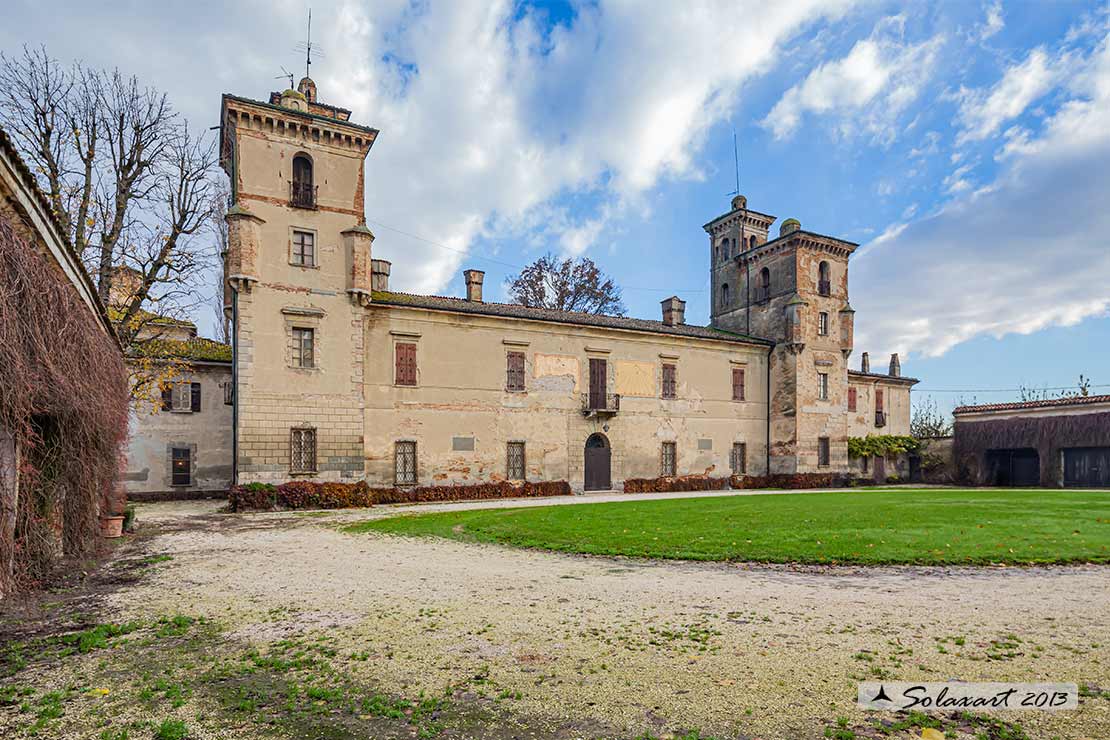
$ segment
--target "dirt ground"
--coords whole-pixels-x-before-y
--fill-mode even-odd
[[[6,673],[0,675],[0,735],[91,738],[356,737],[593,738],[688,737],[717,738],[921,737],[922,727],[934,722],[957,738],[1110,738],[1110,568],[1103,566],[1020,568],[827,568],[643,561],[563,555],[445,541],[343,533],[340,525],[405,511],[389,507],[347,512],[232,515],[215,513],[217,502],[142,504],[138,536],[121,546],[101,576],[21,610],[9,608],[0,628],[7,641]],[[855,709],[857,680],[1070,681],[1083,686],[1079,711],[1011,712],[979,717],[909,717]],[[131,624],[131,632],[107,637],[104,645],[68,652],[57,635],[108,623]]]

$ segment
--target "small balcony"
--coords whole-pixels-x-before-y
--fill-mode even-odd
[[[827,297],[831,295],[831,286],[830,281],[826,280],[819,280],[818,283],[818,295]]]
[[[886,426],[887,420],[886,415],[884,411],[875,411],[875,426],[879,428]]]
[[[581,395],[581,405],[583,415],[587,417],[602,416],[612,416],[619,412],[620,408],[620,394],[606,394],[603,396],[599,394],[591,394],[587,393]]]
[[[311,183],[291,181],[291,196],[290,203],[293,207],[309,209],[317,209],[316,200],[317,188]]]

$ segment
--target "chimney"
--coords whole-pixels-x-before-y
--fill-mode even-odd
[[[479,270],[469,269],[464,271],[464,276],[466,287],[467,300],[473,302],[483,302],[482,290],[484,277],[484,272]]]
[[[662,309],[662,320],[664,325],[671,326],[683,325],[685,323],[684,314],[686,302],[680,299],[676,295],[661,301]]]
[[[900,377],[900,362],[898,353],[893,353],[890,358],[889,371],[889,375],[895,377]]]
[[[870,369],[869,352],[863,352],[861,358],[861,372],[866,373],[870,373]]]
[[[388,284],[391,267],[391,262],[374,258],[371,262],[371,291],[387,292],[390,289]]]

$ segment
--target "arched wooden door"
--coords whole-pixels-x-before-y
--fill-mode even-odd
[[[586,491],[601,490],[609,490],[611,486],[611,448],[605,435],[596,432],[586,440],[584,454],[584,486]]]

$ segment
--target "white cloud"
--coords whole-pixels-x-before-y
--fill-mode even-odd
[[[996,0],[987,8],[985,21],[979,29],[979,40],[985,40],[991,38],[1002,30],[1005,24],[1003,17],[1001,0]]]
[[[1024,141],[1001,162],[999,175],[990,186],[965,193],[937,213],[910,224],[900,224],[861,249],[853,266],[853,306],[860,312],[857,347],[874,351],[911,351],[937,357],[959,343],[978,336],[1033,332],[1050,326],[1074,324],[1086,318],[1105,314],[1110,308],[1110,249],[1106,248],[1110,224],[1110,104],[1110,39],[1108,35],[1089,57],[1075,60],[1078,73],[1069,89],[1071,97],[1046,123],[1040,139]]]
[[[869,38],[858,41],[845,57],[820,64],[801,82],[788,89],[763,120],[763,126],[772,131],[776,139],[787,139],[795,133],[807,113],[816,113],[830,118],[841,136],[848,137],[859,131],[868,132],[877,142],[888,143],[898,135],[896,123],[901,113],[917,98],[929,76],[936,54],[944,40],[940,36],[915,44],[902,41],[903,18],[896,16],[881,20]]]
[[[1056,85],[1067,66],[1066,61],[1068,57],[1053,58],[1040,46],[1030,52],[1024,61],[1007,69],[1000,80],[990,89],[961,89],[957,96],[960,103],[959,117],[962,129],[957,138],[957,144],[983,140],[995,134],[1003,124],[1021,115],[1029,105],[1048,93]]]

